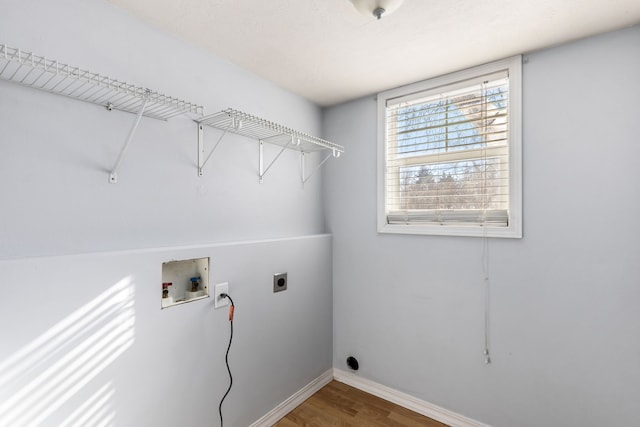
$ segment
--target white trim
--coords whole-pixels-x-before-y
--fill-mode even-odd
[[[333,369],[330,369],[318,377],[281,403],[265,415],[249,426],[251,427],[271,427],[281,419],[323,387],[333,380]]]
[[[366,392],[435,420],[446,424],[452,427],[490,427],[487,425],[425,401],[383,385],[348,372],[338,369],[333,369],[333,378],[338,381]]]
[[[175,246],[164,246],[148,248],[127,249],[72,253],[31,256],[18,256],[0,257],[0,262],[7,261],[29,260],[38,259],[84,257],[146,254],[166,252],[173,252],[194,250],[209,249],[236,246],[266,244],[311,239],[322,239],[333,235],[329,233],[324,234],[316,234],[287,237],[250,240],[228,241],[189,245]]]
[[[378,93],[377,100],[377,227],[378,233],[485,237],[514,238],[523,238],[522,215],[522,58],[520,54],[509,58],[426,80]],[[439,225],[418,225],[388,224],[386,208],[386,172],[387,168],[386,127],[387,101],[392,100],[448,85],[496,72],[509,69],[509,127],[509,223],[507,227]]]

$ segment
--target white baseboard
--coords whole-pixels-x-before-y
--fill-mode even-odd
[[[452,427],[490,427],[487,425],[479,422],[430,403],[378,383],[339,369],[333,369],[333,377],[335,380],[346,384],[376,396],[423,415]]]
[[[268,413],[253,423],[250,427],[271,427],[290,412],[306,400],[323,387],[333,380],[333,369],[330,369],[312,381],[300,390],[280,404]]]
[[[338,381],[423,415],[452,427],[491,427],[487,425],[412,396],[375,382],[358,376],[352,373],[337,369],[330,369],[312,381],[268,413],[253,423],[250,427],[270,427],[286,416],[290,412],[334,379]]]

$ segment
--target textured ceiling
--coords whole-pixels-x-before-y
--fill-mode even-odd
[[[398,10],[379,21],[359,14],[349,0],[107,0],[164,31],[212,52],[322,106],[332,105],[372,93],[453,71],[580,38],[640,23],[640,0],[406,0]]]

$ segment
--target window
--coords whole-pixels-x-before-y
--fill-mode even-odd
[[[378,95],[378,232],[393,233],[504,237],[522,238],[521,196],[521,56],[511,58],[384,92]]]

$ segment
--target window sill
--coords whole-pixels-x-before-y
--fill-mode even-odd
[[[505,227],[475,226],[429,225],[418,225],[388,224],[378,224],[378,233],[383,234],[429,235],[440,236],[480,237],[503,238],[522,238],[522,228],[512,225]]]

